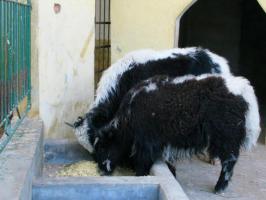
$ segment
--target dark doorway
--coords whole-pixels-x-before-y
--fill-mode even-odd
[[[266,113],[266,86],[265,82],[266,76],[266,65],[263,58],[266,57],[266,14],[259,4],[256,0],[236,0],[232,1],[224,0],[198,0],[182,17],[180,22],[179,47],[196,46],[201,46],[225,57],[229,62],[232,72],[237,75],[241,75],[247,77],[251,82],[254,87],[259,100],[263,126],[264,128],[266,123],[265,119]]]

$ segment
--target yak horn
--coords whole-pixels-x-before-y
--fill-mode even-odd
[[[76,127],[72,124],[67,122],[64,122],[64,123],[72,128],[74,128]]]

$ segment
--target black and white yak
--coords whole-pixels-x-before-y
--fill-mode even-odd
[[[125,94],[133,87],[142,81],[157,75],[166,75],[172,77],[177,77],[190,74],[195,75],[199,75],[209,73],[228,75],[230,75],[229,67],[225,59],[205,49],[192,47],[190,48],[177,48],[163,51],[145,50],[136,51],[129,54],[112,65],[104,72],[97,89],[96,98],[89,111],[84,117],[79,117],[77,121],[74,123],[75,129],[75,134],[80,144],[90,152],[93,152],[93,146],[91,140],[92,135],[100,128],[111,121],[116,113]]]
[[[98,131],[91,139],[95,149],[95,158],[100,169],[107,173],[111,173],[115,167],[130,159],[136,172],[137,176],[148,175],[151,167],[156,160],[161,159],[173,163],[183,155],[190,155],[197,154],[207,151],[210,157],[220,159],[222,167],[219,179],[215,187],[215,193],[221,192],[226,188],[233,173],[234,166],[237,161],[241,147],[248,148],[256,143],[260,130],[260,120],[257,101],[252,87],[247,79],[241,77],[210,75],[203,75],[201,76],[187,76],[180,78],[172,78],[164,76],[157,76],[147,80],[138,84],[127,93],[123,99],[119,108],[111,121]]]

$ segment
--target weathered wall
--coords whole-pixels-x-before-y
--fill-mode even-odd
[[[144,48],[151,48],[158,49],[171,48],[177,45],[177,41],[174,41],[174,38],[178,38],[179,18],[187,8],[189,8],[196,0],[146,0],[111,0],[111,16],[112,26],[111,30],[112,46],[112,62],[114,62],[125,54],[133,50]],[[266,0],[258,0],[262,7],[266,10]]]
[[[133,50],[144,48],[153,48],[155,49],[172,48],[174,45],[175,25],[177,16],[193,1],[191,0],[144,0],[111,0],[111,15],[112,25],[111,29],[112,47],[112,63],[122,56],[126,53]]]
[[[37,38],[38,44],[37,46],[38,50],[39,105],[40,116],[44,123],[46,137],[57,138],[65,138],[74,137],[71,129],[64,125],[64,121],[73,121],[79,115],[87,110],[89,105],[93,99],[94,93],[94,28],[95,4],[94,0],[56,0],[38,0],[38,34]],[[61,4],[61,11],[56,14],[54,10],[54,3]]]
[[[39,114],[39,74],[38,55],[38,49],[39,51],[38,44],[38,1],[40,0],[32,0],[31,3],[32,3],[31,20],[31,80],[32,84],[31,97],[32,106],[31,109],[30,116],[35,116]]]
[[[64,121],[73,121],[77,116],[86,111],[93,98],[94,92],[94,30],[95,0],[44,0],[32,0],[32,111],[32,116],[38,113],[45,123],[45,133],[46,137],[60,138],[65,138],[73,137],[72,131],[62,123]],[[191,5],[194,0],[167,0],[163,1],[159,0],[122,0],[112,0],[111,10],[112,24],[112,61],[115,61],[126,53],[133,50],[143,48],[153,48],[157,49],[170,48],[174,46],[175,28],[176,20],[178,16],[182,15],[183,11]],[[61,3],[61,10],[57,15],[54,11],[54,3]],[[266,0],[258,0],[263,7],[266,8]]]

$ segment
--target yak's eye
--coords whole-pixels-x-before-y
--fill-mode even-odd
[[[78,117],[78,118],[74,123],[74,127],[76,127],[80,126],[83,122],[83,118],[82,117]]]

